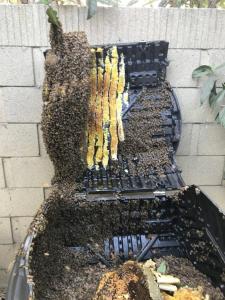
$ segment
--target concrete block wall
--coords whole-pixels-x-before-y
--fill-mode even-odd
[[[0,5],[0,160],[0,285],[6,285],[7,279],[7,269],[26,233],[27,228],[41,203],[49,194],[53,169],[44,147],[40,127],[41,111],[42,107],[41,90],[44,74],[44,62],[43,51],[49,47],[48,38],[48,32],[49,28],[45,14],[45,7],[41,5]],[[78,30],[85,30],[91,44],[138,41],[143,40],[166,40],[170,42],[168,75],[168,79],[174,88],[179,100],[183,119],[183,129],[181,141],[177,154],[178,165],[183,169],[184,180],[189,184],[194,183],[202,186],[213,196],[216,192],[222,206],[225,199],[224,189],[221,184],[223,176],[225,152],[225,130],[215,123],[209,108],[199,106],[199,82],[193,81],[191,77],[192,70],[201,64],[218,64],[224,62],[225,52],[225,11],[213,9],[171,9],[99,8],[96,16],[89,21],[86,21],[86,8],[66,7],[60,7],[59,12],[65,31]]]

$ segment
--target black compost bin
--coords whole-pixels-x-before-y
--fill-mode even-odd
[[[134,109],[142,109],[137,101],[139,95],[144,87],[152,89],[166,84],[172,101],[170,107],[161,111],[163,121],[160,128],[153,138],[157,139],[164,138],[170,147],[169,155],[171,163],[169,167],[163,169],[159,174],[152,170],[146,175],[139,174],[135,175],[130,172],[127,157],[118,155],[118,171],[115,175],[111,170],[110,162],[108,169],[101,168],[97,170],[88,170],[84,176],[82,193],[86,200],[86,206],[90,205],[90,209],[97,220],[102,220],[110,232],[110,236],[104,239],[102,254],[96,253],[97,257],[103,264],[107,265],[111,263],[112,254],[123,261],[130,259],[142,260],[169,255],[189,258],[196,267],[210,278],[215,285],[225,292],[224,284],[222,279],[225,267],[225,217],[208,197],[196,186],[186,187],[179,169],[176,164],[175,155],[181,135],[181,114],[176,96],[172,88],[165,82],[167,62],[168,43],[164,41],[160,41],[117,45],[118,53],[123,53],[126,67],[126,80],[129,84],[129,106],[123,107],[123,118],[124,126],[129,123],[129,119]],[[33,284],[29,271],[29,262],[32,243],[35,233],[31,232],[26,238],[18,254],[10,277],[6,300],[20,300],[33,299]],[[66,246],[75,251],[81,251],[83,247],[78,247],[65,239]],[[160,96],[156,93],[151,94],[156,104]],[[100,226],[91,221],[86,225],[91,228]],[[135,155],[132,159],[138,167],[139,162]],[[111,220],[107,219],[107,213],[110,208],[111,212]],[[112,45],[104,46],[105,54]],[[69,206],[63,213],[70,213]],[[79,213],[85,216],[81,207]],[[64,216],[60,216],[62,222]],[[57,226],[61,226],[58,221]]]

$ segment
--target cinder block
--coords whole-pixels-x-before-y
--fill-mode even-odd
[[[10,215],[10,210],[11,202],[10,195],[8,189],[0,189],[0,217],[9,217]]]
[[[225,129],[221,126],[217,124],[208,124],[206,125],[201,125],[200,128],[199,140],[198,149],[198,154],[201,155],[225,155]]]
[[[44,51],[45,51],[50,48],[34,48],[33,51],[34,63],[35,79],[35,83],[37,87],[39,87],[43,85],[44,77],[45,77],[44,62],[45,60],[44,55]]]
[[[34,216],[39,208],[44,199],[43,189],[41,188],[18,188],[14,189],[0,189],[0,215],[1,217],[12,216]]]
[[[0,98],[4,104],[4,114],[0,112],[0,122],[27,123],[39,123],[41,119],[42,104],[42,100],[41,89],[37,88],[29,87],[6,87],[0,89]],[[0,109],[1,107],[1,101],[0,103]]]
[[[8,285],[9,273],[6,269],[1,269],[0,267],[0,288],[4,289],[5,290]]]
[[[209,49],[203,49],[201,50],[200,65],[208,65],[210,64],[210,60]]]
[[[224,156],[177,156],[177,162],[179,166],[183,171],[183,176],[185,183],[189,185],[193,184],[200,185],[221,185],[223,170],[224,160]]]
[[[5,169],[6,179],[8,187],[47,187],[51,186],[51,179],[53,175],[53,168],[52,164],[49,159],[45,158],[37,157],[32,157],[28,158],[8,158],[4,159],[4,163]]]
[[[225,50],[223,49],[210,49],[206,50],[201,50],[201,66],[202,64],[211,65],[212,67],[216,67],[224,63]],[[220,71],[222,75],[224,70],[225,69],[223,69]]]
[[[177,151],[177,155],[195,155],[197,154],[197,150],[199,133],[199,124],[183,124],[182,129],[182,131],[180,143]]]
[[[0,245],[3,244],[11,244],[13,242],[12,237],[11,226],[10,222],[10,218],[0,218]]]
[[[197,86],[197,82],[192,79],[192,72],[195,68],[199,66],[200,62],[200,50],[192,50],[188,49],[186,50],[174,49],[170,49],[168,53],[168,58],[170,62],[169,66],[167,70],[167,78],[170,82],[173,88],[174,87],[195,87]]]
[[[19,244],[13,244],[11,245],[0,245],[0,268],[4,269],[8,269],[13,262],[17,253],[19,246]]]
[[[7,122],[6,110],[5,106],[5,102],[3,96],[2,89],[4,88],[0,88],[0,122],[5,123],[3,122]]]
[[[224,213],[225,216],[225,187],[223,186],[202,186],[200,187],[203,192],[204,193],[208,196],[211,201]]]
[[[13,234],[14,242],[19,243],[23,242],[23,241],[25,238],[26,237],[29,226],[31,223],[33,219],[33,217],[16,217],[12,218],[12,224]]]
[[[65,31],[78,30],[85,30],[92,42],[98,43],[99,39],[104,38],[105,43],[119,41],[123,42],[127,40],[145,40],[148,33],[148,40],[153,40],[162,39],[170,41],[173,48],[224,48],[224,39],[225,35],[223,31],[225,23],[223,10],[209,9],[195,9],[163,8],[146,8],[148,7],[138,8],[98,7],[97,13],[93,19],[87,21],[87,7],[78,7],[74,6],[59,6],[59,15]],[[2,44],[7,45],[24,45],[29,46],[48,45],[49,24],[46,19],[45,11],[46,9],[44,5],[29,4],[25,6],[16,6],[12,8],[8,5],[2,5],[0,13],[1,26],[0,39]]]
[[[177,88],[175,89],[174,89],[177,96],[181,111],[182,118],[182,122],[185,123],[202,123],[213,122],[215,118],[214,114],[212,112],[207,103],[203,105],[200,105],[200,89],[194,88]]]
[[[1,188],[5,187],[5,183],[4,174],[3,165],[1,157],[0,159],[0,188]]]
[[[224,164],[223,177],[222,183],[225,187],[225,162]]]
[[[38,156],[39,152],[37,132],[37,125],[33,124],[0,124],[0,156],[4,157],[19,156]]]
[[[1,68],[0,73],[0,86],[34,86],[33,66],[32,57],[32,52],[31,48],[25,47],[0,47],[0,64]]]

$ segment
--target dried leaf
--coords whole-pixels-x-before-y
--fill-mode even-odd
[[[146,281],[148,290],[150,295],[150,298],[153,300],[162,300],[161,294],[160,291],[158,284],[157,284],[153,273],[152,270],[145,265],[143,265],[143,272],[145,276]]]
[[[159,264],[161,265],[157,268],[157,272],[163,274],[167,273],[166,272],[166,263],[167,262],[163,261]]]
[[[88,0],[87,3],[88,9],[88,13],[87,18],[88,20],[93,17],[96,13],[97,11],[97,0]]]

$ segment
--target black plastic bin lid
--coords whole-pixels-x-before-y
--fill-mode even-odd
[[[109,168],[105,169],[100,166],[99,170],[87,170],[84,180],[84,185],[85,189],[88,193],[111,192],[117,191],[122,192],[165,190],[174,190],[178,189],[184,185],[180,170],[176,167],[175,154],[180,140],[181,132],[181,114],[177,98],[172,88],[168,85],[172,104],[170,109],[161,112],[163,120],[162,129],[155,138],[159,138],[164,137],[168,144],[172,147],[173,151],[171,154],[171,166],[166,169],[163,174],[158,175],[149,171],[149,176],[131,176],[126,166],[127,162],[126,157],[121,157],[118,152],[118,160],[119,168],[123,174],[114,175],[110,170],[113,161],[109,161]],[[95,46],[94,48],[102,47],[103,51],[103,59],[112,47],[117,45],[117,50],[119,55],[123,54],[124,58],[125,67],[126,85],[129,85],[129,106],[123,107],[123,121],[126,127],[126,122],[129,122],[129,115],[131,108],[135,105],[139,95],[144,87],[151,88],[158,87],[165,81],[166,75],[166,69],[168,65],[167,55],[169,43],[165,41],[158,41],[154,42],[142,42],[127,44],[123,44],[100,46]],[[156,92],[155,96],[156,100],[158,96]]]

